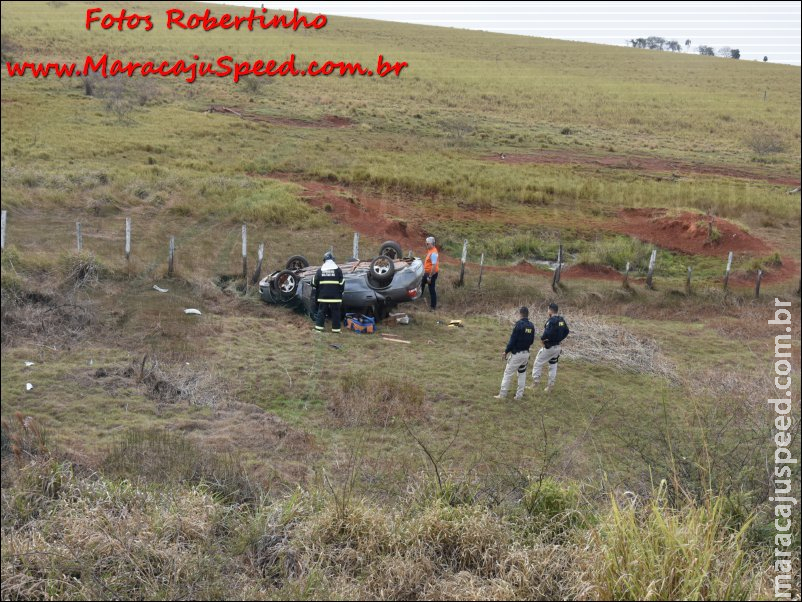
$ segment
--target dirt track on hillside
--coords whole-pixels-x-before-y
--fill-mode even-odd
[[[781,176],[751,171],[727,166],[685,162],[654,157],[613,155],[590,155],[557,150],[542,150],[534,153],[522,154],[496,154],[483,157],[486,161],[511,164],[537,164],[582,165],[659,173],[667,179],[676,179],[682,174],[693,174],[712,175],[764,181],[775,184],[798,186],[801,178],[797,175]]]

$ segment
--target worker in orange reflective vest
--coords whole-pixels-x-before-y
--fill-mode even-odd
[[[429,285],[430,297],[430,309],[435,310],[437,305],[436,282],[439,271],[439,255],[438,250],[435,245],[435,238],[431,236],[426,239],[427,254],[424,261],[424,277],[421,292],[422,297],[427,284]]]

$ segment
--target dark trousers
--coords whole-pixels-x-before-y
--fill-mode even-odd
[[[430,299],[430,305],[432,309],[436,309],[437,302],[436,285],[436,281],[439,273],[434,273],[436,274],[431,275],[429,283]],[[426,286],[426,276],[424,276],[421,292],[421,297],[424,294]]]
[[[330,317],[332,324],[332,332],[340,332],[341,328],[341,303],[319,303],[316,319],[316,330],[323,330],[324,328],[326,317]]]

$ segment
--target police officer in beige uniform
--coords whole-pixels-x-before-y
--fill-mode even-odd
[[[529,356],[529,350],[535,339],[535,327],[528,319],[529,312],[527,307],[521,307],[519,311],[519,319],[516,323],[506,348],[502,356],[507,362],[502,380],[500,394],[495,396],[496,399],[505,399],[513,377],[517,372],[518,379],[515,400],[521,400],[525,390],[527,369]]]
[[[558,306],[555,302],[548,305],[548,316],[541,339],[542,347],[536,355],[532,373],[535,388],[539,385],[540,379],[544,366],[548,363],[548,380],[545,392],[550,393],[554,386],[557,374],[558,362],[561,352],[561,343],[568,335],[570,331],[564,318],[558,314]]]

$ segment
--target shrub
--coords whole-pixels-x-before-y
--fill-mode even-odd
[[[779,134],[773,132],[763,131],[754,131],[746,138],[745,142],[747,147],[759,155],[778,153],[785,150],[785,146]]]
[[[91,252],[83,251],[78,253],[63,253],[60,258],[60,271],[63,277],[62,286],[66,288],[78,289],[97,284],[100,277],[107,272],[102,262]]]
[[[563,533],[568,530],[584,523],[583,515],[580,509],[581,497],[579,488],[571,483],[561,483],[550,477],[532,481],[525,490],[521,502],[531,520],[533,529],[556,534]]]

